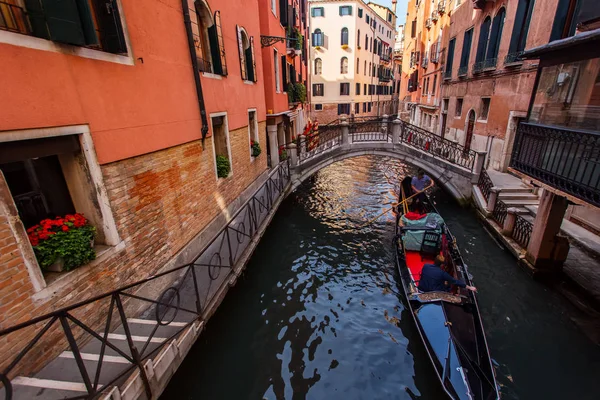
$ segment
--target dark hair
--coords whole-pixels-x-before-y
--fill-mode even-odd
[[[439,255],[435,257],[434,263],[437,267],[441,267],[445,262],[445,260],[444,256],[440,255]]]
[[[424,175],[424,170],[422,169],[418,169],[417,175],[420,176]]]

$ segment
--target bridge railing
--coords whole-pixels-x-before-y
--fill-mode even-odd
[[[0,346],[3,350],[0,366],[0,397],[9,400],[15,398],[30,398],[31,391],[22,393],[17,389],[38,379],[47,378],[47,374],[65,367],[65,362],[69,362],[71,382],[73,375],[80,375],[70,386],[78,386],[71,399],[96,399],[109,388],[122,385],[135,370],[139,371],[147,398],[155,398],[159,393],[152,393],[151,379],[161,379],[157,371],[168,372],[171,368],[154,369],[147,364],[177,337],[179,346],[186,330],[193,329],[192,325],[205,320],[225,287],[236,273],[234,269],[245,253],[290,181],[290,164],[286,161],[279,164],[260,187],[206,246],[193,262],[151,276],[115,290],[60,309],[0,331]],[[126,275],[135,271],[119,271],[118,274]],[[154,371],[154,377],[148,375],[149,369]]]
[[[301,136],[294,142],[297,146],[298,155],[298,159],[300,163],[304,162],[320,154],[328,151],[342,144],[342,130],[341,125],[325,125],[319,127],[319,130],[317,134],[311,134],[307,136]]]
[[[381,119],[373,119],[371,120],[365,120],[358,122],[350,123],[349,128],[349,133],[353,143],[366,142],[391,142],[391,122]]]
[[[476,156],[476,152],[457,143],[441,137],[440,136],[414,125],[402,121],[402,133],[399,139],[406,145],[430,153],[436,157],[450,162],[468,169],[472,170],[474,166]]]

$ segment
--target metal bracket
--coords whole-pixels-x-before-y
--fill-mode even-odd
[[[296,38],[282,37],[261,35],[260,37],[261,41],[261,46],[262,48],[271,46],[272,45],[278,42],[284,43],[286,40],[295,42],[299,40]]]

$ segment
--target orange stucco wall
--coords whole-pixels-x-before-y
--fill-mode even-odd
[[[155,151],[199,139],[201,135],[201,122],[180,0],[148,0],[142,8],[135,0],[122,0],[122,13],[128,32],[134,65],[125,65],[54,52],[0,43],[0,67],[3,93],[11,94],[0,96],[0,131],[80,124],[89,124],[99,162],[104,164]],[[230,131],[247,125],[247,108],[258,108],[259,122],[265,119],[264,95],[260,79],[262,72],[258,8],[258,0],[239,0],[235,2],[220,2],[213,0],[209,2],[212,11],[221,10],[222,28],[229,76],[218,79],[202,77],[207,113],[227,111]],[[258,83],[249,85],[241,80],[235,23],[243,23],[250,36],[254,36]]]

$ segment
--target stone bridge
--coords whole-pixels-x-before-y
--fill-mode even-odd
[[[423,169],[441,186],[455,197],[461,204],[470,201],[472,190],[472,185],[477,183],[486,153],[474,151],[427,131],[398,119],[390,121],[385,117],[378,119],[352,121],[342,118],[339,123],[321,126],[317,135],[307,137],[301,136],[295,141],[287,144],[287,155],[290,159],[290,165],[292,169],[292,190],[320,169],[338,161],[358,156],[371,154],[392,157]],[[271,162],[278,162],[277,157]]]

